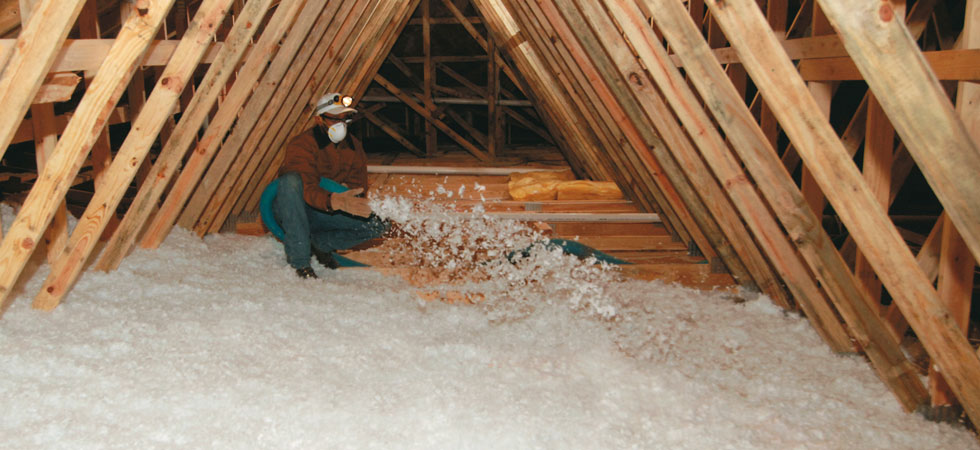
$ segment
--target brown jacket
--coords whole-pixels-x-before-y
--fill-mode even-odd
[[[330,206],[331,193],[320,187],[319,182],[321,177],[329,178],[350,188],[362,188],[367,192],[367,177],[366,156],[359,142],[355,142],[353,149],[347,139],[335,144],[328,139],[325,133],[321,132],[316,126],[294,137],[286,147],[284,161],[280,169],[280,175],[290,172],[297,172],[303,180],[304,190],[303,194],[305,202],[315,208],[328,211],[333,210]]]

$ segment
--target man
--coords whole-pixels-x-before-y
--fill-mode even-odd
[[[283,240],[287,261],[302,279],[318,278],[310,264],[311,253],[326,267],[334,270],[338,265],[331,253],[337,250],[347,249],[383,234],[386,229],[386,225],[373,214],[364,193],[367,189],[366,157],[360,142],[355,141],[353,146],[345,139],[349,117],[357,111],[351,107],[352,98],[332,92],[320,98],[314,106],[314,118],[316,125],[293,138],[286,146],[284,162],[280,170],[279,185],[272,207],[276,220],[284,231]],[[321,186],[321,178],[332,180],[335,187],[328,190]]]

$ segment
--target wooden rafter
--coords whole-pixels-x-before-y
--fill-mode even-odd
[[[123,196],[129,184],[180,97],[209,43],[214,36],[214,31],[224,19],[233,0],[205,0],[173,58],[148,100],[143,112],[133,123],[132,131],[121,146],[105,176],[105,183],[95,193],[80,221],[73,231],[67,250],[52,266],[51,273],[45,281],[33,304],[35,308],[50,310],[57,306],[74,283]]]
[[[98,136],[98,131],[105,127],[109,113],[115,106],[136,68],[149,43],[148,36],[153,36],[174,0],[151,0],[146,3],[147,8],[131,18],[122,29],[107,59],[107,67],[114,70],[103,70],[96,76],[44,169],[35,183],[4,240],[0,248],[0,312],[6,310],[11,290],[37,245],[40,236],[47,227],[73,179]],[[35,20],[43,19],[48,1],[40,6],[26,31],[31,29]]]
[[[205,133],[191,153],[191,157],[184,165],[178,177],[160,208],[148,225],[140,244],[144,248],[155,248],[160,245],[172,227],[197,183],[214,156],[222,140],[235,121],[240,110],[245,103],[270,60],[277,51],[283,36],[294,22],[305,3],[303,0],[285,0],[279,5],[273,18],[274,22],[268,25],[246,59],[245,63],[238,72],[232,87],[225,95],[216,115],[212,119]]]
[[[754,2],[750,0],[707,0],[713,15],[718,18],[749,72],[792,140],[823,191],[854,236],[859,248],[863,251],[929,352],[937,361],[971,418],[980,419],[980,360],[940,302],[934,288],[918,267],[912,255],[893,225],[876,202],[831,126],[823,119],[819,107],[806,91],[802,78],[785,55]],[[888,115],[899,128],[893,115]]]
[[[114,270],[131,249],[149,216],[156,210],[157,203],[180,164],[188,148],[197,137],[198,130],[207,118],[219,95],[248,47],[257,28],[248,24],[259,22],[268,10],[272,0],[250,0],[226,39],[221,51],[199,85],[196,94],[156,160],[147,183],[142,185],[120,225],[103,250],[95,268],[102,270]]]

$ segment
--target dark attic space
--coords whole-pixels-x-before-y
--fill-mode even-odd
[[[980,323],[976,261],[980,254],[980,0],[0,0],[0,387],[2,448],[739,448],[980,449]]]

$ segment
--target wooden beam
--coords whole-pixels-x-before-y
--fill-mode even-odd
[[[785,55],[754,2],[750,0],[707,0],[713,14],[720,18],[726,33],[737,49],[749,72],[783,126],[826,195],[909,321],[931,356],[936,357],[971,418],[980,419],[980,360],[949,317],[949,313],[939,302],[938,295],[916,264],[914,258],[897,231],[875,200],[851,159],[805,87],[796,69]],[[838,12],[835,5],[822,1],[832,20],[839,23]],[[849,14],[862,8],[847,7]],[[897,128],[896,118],[890,115]],[[927,123],[944,123],[938,120]]]
[[[174,0],[147,0],[146,9],[125,23],[107,60],[113,70],[100,71],[79,104],[69,125],[44,169],[36,181],[0,248],[0,314],[9,306],[8,300],[13,287],[34,250],[40,237],[50,222],[56,209],[61,203],[72,179],[78,171],[91,148],[99,131],[105,127],[107,119],[136,68],[139,60],[166,14]],[[41,4],[28,26],[28,32],[34,25],[35,21],[56,14],[47,8],[50,2],[46,1]]]
[[[37,104],[64,102],[70,100],[77,86],[82,78],[72,73],[53,73],[47,77],[38,92],[32,103]]]
[[[431,0],[421,0],[422,29],[423,63],[423,96],[422,105],[430,117],[437,118],[434,114],[436,109],[433,100],[433,88],[436,82],[436,75],[431,46]],[[425,134],[425,150],[427,156],[435,156],[438,146],[438,133],[437,128],[430,119],[424,122]]]
[[[501,107],[498,103],[500,98],[500,67],[497,63],[497,51],[495,41],[491,38],[488,44],[488,51],[490,56],[487,68],[488,75],[487,90],[488,114],[487,134],[486,147],[491,159],[495,158],[504,145],[503,124],[503,117],[501,113]]]
[[[214,105],[218,97],[250,43],[251,39],[258,27],[252,25],[262,21],[273,0],[250,0],[230,32],[219,54],[208,70],[198,87],[197,92],[161,151],[146,182],[140,188],[124,218],[104,249],[95,267],[106,271],[115,269],[128,253],[149,216],[156,208],[160,197],[168,186],[174,173],[180,165],[189,146],[197,137],[198,132]]]
[[[66,39],[56,50],[54,60],[49,70],[50,73],[70,72],[84,71],[93,73],[99,69],[112,46],[114,39],[83,38],[85,39]],[[155,40],[150,46],[141,63],[143,67],[161,67],[167,65],[175,50],[179,41],[175,40]],[[223,44],[221,41],[209,45],[202,62],[207,63],[212,62]],[[0,39],[0,55],[13,50],[17,41],[13,39]]]
[[[801,172],[801,190],[804,197],[817,216],[821,216],[826,206],[826,199],[808,167],[804,166]],[[829,120],[831,114],[832,100],[839,83],[825,82],[813,82],[806,83],[811,95],[825,117]],[[832,35],[834,32],[823,11],[818,5],[814,4],[812,8],[811,23],[811,34],[816,35]]]
[[[976,261],[969,252],[961,236],[947,216],[939,219],[943,224],[941,259],[939,264],[938,291],[941,298],[964,334],[968,334]],[[974,142],[980,142],[980,118],[977,117],[980,112],[980,88],[976,84],[960,82],[958,86],[956,108]],[[962,34],[962,45],[967,48],[980,47],[980,0],[968,0],[966,4],[964,28]],[[930,364],[930,391],[933,405],[953,405],[956,400],[942,374]]]
[[[94,176],[94,183],[97,190],[101,186],[103,171],[110,163],[112,150],[107,127],[103,127],[96,138],[89,154],[89,162],[92,167],[92,172]],[[101,38],[101,30],[99,20],[99,10],[96,2],[89,1],[82,10],[78,19],[78,33],[81,38]],[[97,74],[97,70],[83,72],[86,87],[91,85],[93,78]],[[120,10],[120,26],[128,17],[122,12],[133,7],[132,3],[122,4],[123,10]]]
[[[974,270],[976,263],[960,235],[956,230],[948,216],[940,219],[944,221],[942,237],[940,259],[938,275],[938,292],[942,302],[950,311],[952,319],[958,326],[965,337],[969,329],[970,313],[974,281]],[[942,372],[936,370],[935,365],[929,364],[929,387],[933,406],[942,406],[956,404],[957,402]]]
[[[228,13],[232,0],[204,0],[188,30],[184,35],[172,61],[164,71],[139,115],[105,175],[105,181],[100,189],[96,190],[85,212],[81,217],[72,234],[70,242],[63,256],[52,264],[52,269],[34,300],[33,308],[51,310],[57,306],[74,284],[110,220],[155,139],[178,102],[181,94],[189,82],[216,30]]]
[[[0,116],[0,159],[4,155],[18,127],[40,87],[54,60],[57,51],[67,36],[84,3],[84,0],[43,0],[36,8],[31,20],[21,32],[13,51],[0,73],[0,104],[4,105],[4,111]],[[5,293],[0,292],[0,298],[4,297]]]
[[[35,155],[38,173],[42,171],[56,146],[58,138],[54,107],[50,104],[35,104],[30,107],[32,117],[35,147]],[[67,242],[67,207],[64,201],[56,209],[52,222],[45,233],[43,242],[46,249],[49,263],[57,259],[64,249]],[[35,0],[20,0],[20,16],[25,25],[39,1]],[[42,87],[39,97],[45,94]],[[73,75],[77,84],[79,77]]]
[[[22,23],[22,18],[20,12],[19,0],[3,0],[0,4],[0,36],[4,36],[18,29]],[[0,56],[0,67],[2,67],[6,61],[5,57]],[[0,55],[3,55],[3,51],[0,51]]]
[[[879,95],[879,100],[905,144],[963,237],[975,258],[980,258],[980,203],[975,201],[976,193],[980,191],[980,177],[975,176],[980,170],[980,150],[955,112],[944,90],[932,72],[899,16],[897,21],[892,5],[866,2],[858,6],[839,0],[819,0],[842,37],[846,48],[864,75],[872,91]],[[976,417],[980,421],[980,392],[977,392]],[[903,89],[914,85],[917,89]]]
[[[963,50],[948,50],[924,52],[922,53],[928,66],[939,80],[947,80],[980,82],[980,49],[965,49]],[[814,59],[801,62],[799,69],[801,74],[806,81],[865,80],[854,61],[849,57],[832,58]]]
[[[394,139],[406,149],[419,156],[425,156],[425,152],[417,147],[411,141],[404,137],[404,133],[396,128],[398,126],[390,122],[386,119],[380,117],[370,112],[362,111],[363,116],[373,123]]]
[[[258,42],[249,54],[243,66],[239,69],[234,83],[231,88],[224,96],[217,113],[211,120],[206,130],[183,167],[178,177],[160,208],[150,222],[140,243],[142,248],[157,248],[170,232],[177,218],[215,154],[223,139],[237,119],[242,107],[249,98],[260,77],[279,48],[282,38],[290,28],[303,8],[306,0],[285,0],[277,9],[277,13],[282,11],[284,15],[273,16],[280,19],[264,29]],[[306,35],[302,30],[299,34]]]

